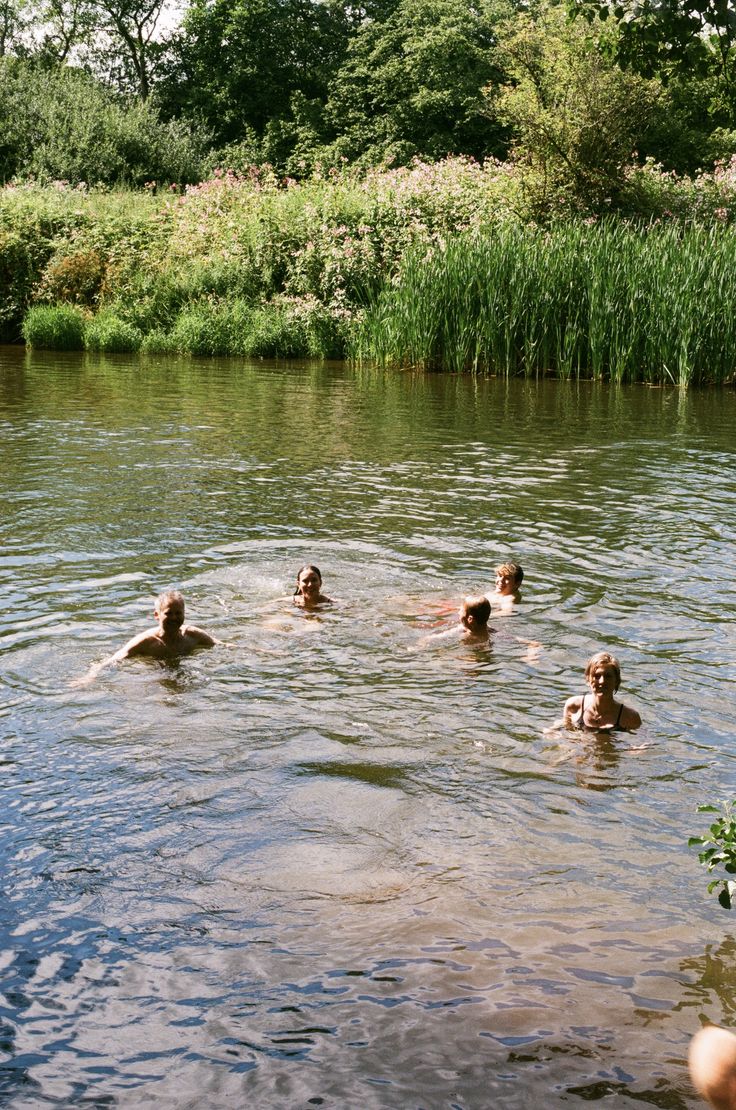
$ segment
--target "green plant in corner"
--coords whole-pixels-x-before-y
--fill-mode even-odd
[[[698,859],[710,874],[717,868],[721,868],[729,875],[736,875],[736,816],[734,812],[736,800],[729,802],[721,802],[719,806],[704,804],[697,807],[698,812],[718,814],[718,819],[712,823],[707,835],[690,837],[688,841],[688,847],[700,848]],[[717,901],[726,909],[731,909],[736,892],[736,880],[720,877],[710,881],[707,888],[709,894],[720,888]]]

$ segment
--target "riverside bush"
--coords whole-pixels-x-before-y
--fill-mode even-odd
[[[157,328],[144,335],[142,340],[140,349],[141,353],[153,355],[158,354],[176,354],[176,348],[171,334],[163,329]]]
[[[94,304],[98,299],[106,271],[106,260],[98,249],[84,249],[71,252],[51,259],[45,269],[41,281],[42,295],[52,302],[67,302],[88,305]]]
[[[701,849],[698,859],[710,875],[717,869],[725,870],[726,876],[718,875],[708,883],[707,889],[709,894],[718,891],[718,901],[723,908],[730,910],[736,897],[736,881],[729,876],[736,875],[736,801],[721,801],[719,806],[708,804],[700,804],[697,808],[698,812],[714,815],[718,818],[711,824],[707,835],[689,837],[688,846]]]
[[[85,347],[90,350],[108,353],[130,353],[140,350],[142,337],[141,331],[128,322],[122,319],[109,310],[104,310],[86,324],[84,335]]]
[[[456,158],[389,171],[317,173],[304,183],[279,181],[266,167],[242,175],[223,173],[182,193],[163,195],[27,186],[0,189],[0,325],[6,338],[16,338],[29,305],[66,299],[109,313],[141,333],[143,351],[342,357],[347,345],[357,358],[396,364],[522,372],[672,380],[729,380],[733,373],[731,326],[727,313],[734,269],[732,221],[736,218],[736,162],[690,179],[667,174],[651,163],[630,169],[622,193],[629,219],[557,221],[541,227],[523,220],[523,198],[512,166]]]
[[[237,353],[235,329],[226,309],[220,305],[209,305],[203,304],[184,310],[178,317],[170,334],[170,338],[173,349],[181,353],[203,356],[228,355]]]
[[[31,224],[22,225],[17,228],[6,227],[0,219],[0,342],[15,342],[21,334],[21,326],[26,309],[32,298],[34,289],[51,249],[49,242],[40,234],[36,234],[36,228]]]
[[[30,308],[23,322],[22,332],[24,340],[29,346],[42,349],[65,350],[82,350],[84,346],[84,317],[80,309],[67,305],[38,305]]]
[[[142,186],[149,181],[184,183],[201,178],[209,135],[192,123],[162,120],[152,99],[126,101],[82,70],[73,66],[49,67],[5,56],[0,58],[0,115],[3,120],[3,142],[0,148],[0,180],[32,177],[47,181],[88,182],[97,184]]]

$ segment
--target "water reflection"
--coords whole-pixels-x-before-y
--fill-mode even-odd
[[[696,803],[733,793],[735,709],[724,693],[735,676],[733,577],[736,495],[732,480],[734,396],[602,385],[359,373],[340,367],[104,358],[0,352],[0,451],[6,543],[0,559],[0,779],[5,900],[1,903],[0,1096],[8,1105],[206,1101],[213,1105],[504,1106],[695,1105],[685,1073],[684,1050],[702,1015],[733,1024],[733,940],[685,839],[700,829]],[[229,643],[169,664],[133,662],[74,692],[68,683],[146,624],[153,596],[171,583],[182,587],[192,619]],[[545,733],[591,653],[603,646],[622,656],[628,696],[646,721],[635,737]],[[488,647],[452,641],[416,650],[423,635],[452,627],[459,598],[492,586],[494,566],[514,555],[526,568],[524,599],[512,612],[494,614]],[[287,603],[297,566],[316,561],[337,604],[325,613],[302,613]]]

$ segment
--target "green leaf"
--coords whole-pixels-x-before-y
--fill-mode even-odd
[[[706,842],[705,838],[693,836],[688,839],[688,847],[692,848],[700,846]]]
[[[722,907],[729,910],[731,909],[731,891],[725,886],[717,898]]]
[[[697,812],[719,813],[721,812],[719,808],[710,804],[701,804],[697,806]]]

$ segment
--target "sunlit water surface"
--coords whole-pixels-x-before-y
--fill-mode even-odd
[[[3,544],[0,560],[0,843],[4,891],[0,906],[0,1104],[10,1107],[71,1106],[456,1108],[698,1105],[684,1067],[687,1042],[702,1021],[736,1022],[736,920],[715,903],[687,837],[707,827],[696,805],[734,794],[735,399],[731,393],[354,373],[344,368],[85,358],[0,351],[0,444]],[[131,661],[78,690],[69,683],[151,621],[152,596],[172,584],[185,591],[189,619],[230,642],[172,665]],[[640,734],[609,739],[546,733],[568,695],[582,692],[585,659],[605,646],[622,658],[625,697],[645,718]],[[512,614],[496,616],[491,650],[420,640],[440,627],[434,604],[490,587],[495,565],[513,555],[527,570],[522,601]],[[318,563],[335,607],[309,618],[285,602],[299,565]]]

